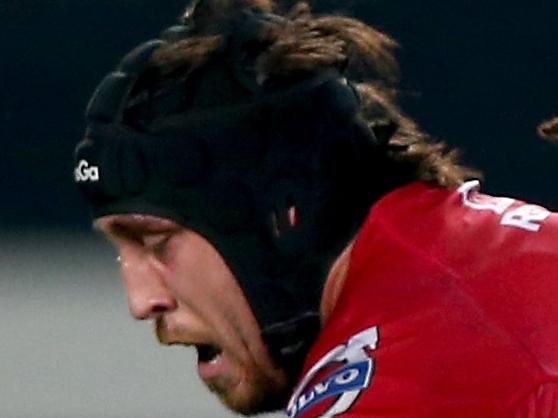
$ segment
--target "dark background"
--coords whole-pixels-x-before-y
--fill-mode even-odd
[[[548,144],[536,137],[535,128],[540,121],[558,113],[558,65],[557,30],[558,2],[553,1],[387,0],[318,1],[313,2],[317,10],[351,13],[389,33],[400,42],[399,56],[402,69],[402,105],[428,132],[462,149],[465,162],[485,171],[485,189],[494,194],[506,194],[543,204],[552,209],[558,209],[558,145]],[[87,211],[72,183],[72,152],[83,131],[83,110],[92,91],[101,78],[117,64],[119,57],[140,42],[157,36],[160,29],[173,23],[184,7],[184,1],[108,0],[0,0],[0,191],[0,229],[14,231],[52,227],[81,231],[89,226]]]

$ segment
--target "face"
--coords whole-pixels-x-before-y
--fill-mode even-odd
[[[131,314],[138,320],[151,320],[155,323],[156,335],[162,344],[196,347],[198,354],[198,374],[210,389],[231,409],[244,414],[249,414],[282,408],[288,393],[287,380],[285,374],[274,366],[261,339],[259,327],[234,276],[214,247],[200,235],[171,221],[144,215],[115,215],[99,219],[95,225],[111,241],[115,244],[120,254],[121,272]]]

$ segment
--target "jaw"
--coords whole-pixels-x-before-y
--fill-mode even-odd
[[[210,388],[219,398],[222,403],[229,409],[245,416],[249,416],[263,413],[274,412],[284,409],[290,395],[290,388],[286,385],[266,379],[257,378],[253,380],[249,379],[243,379],[235,386],[230,390],[225,392],[216,390],[210,386]]]
[[[240,362],[225,349],[213,362],[198,364],[198,370],[202,378],[211,391],[215,393],[226,407],[243,415],[252,415],[260,413],[271,412],[283,409],[290,395],[290,389],[285,373],[269,362],[266,367],[259,367],[252,358],[248,363]]]
[[[282,409],[285,405],[290,394],[285,373],[274,365],[259,334],[254,338],[243,338],[241,331],[234,332],[221,322],[220,328],[216,330],[207,323],[194,324],[190,317],[180,312],[157,319],[155,331],[158,338],[163,345],[177,345],[196,349],[198,354],[198,374],[201,379],[226,407],[243,415],[250,415]]]

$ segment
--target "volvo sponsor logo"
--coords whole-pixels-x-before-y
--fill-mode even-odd
[[[379,337],[377,327],[372,327],[355,335],[345,344],[340,344],[322,357],[309,371],[297,387],[289,403],[286,411],[289,418],[296,418],[303,415],[307,411],[312,409],[312,416],[323,418],[332,418],[349,410],[363,390],[369,386],[374,370],[374,362],[369,354],[369,350],[375,350],[377,346]],[[324,371],[328,371],[324,376],[320,376]]]
[[[75,181],[79,183],[82,182],[87,182],[89,181],[94,182],[98,182],[100,178],[99,175],[99,168],[96,166],[90,166],[86,160],[80,160],[74,171],[74,175]]]
[[[299,396],[296,406],[292,410],[290,416],[297,416],[312,406],[316,405],[326,398],[355,390],[359,391],[366,387],[369,379],[372,363],[370,359],[343,368],[329,376],[324,380],[318,383]]]

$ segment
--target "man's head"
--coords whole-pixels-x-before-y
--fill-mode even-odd
[[[282,408],[289,391],[287,379],[284,372],[277,368],[269,356],[260,335],[260,329],[239,285],[222,257],[210,243],[199,234],[172,221],[151,216],[126,214],[102,217],[94,224],[116,247],[120,255],[121,272],[131,315],[138,320],[153,320],[156,327],[156,334],[161,344],[191,346],[198,350],[198,373],[211,390],[231,409],[246,414]]]
[[[156,319],[160,341],[198,345],[201,361],[200,373],[232,408],[247,413],[278,406],[300,370],[302,360],[320,328],[319,308],[325,279],[333,263],[357,231],[370,205],[383,193],[414,178],[445,185],[458,184],[466,173],[439,146],[428,143],[412,122],[404,117],[393,103],[387,87],[395,78],[396,66],[390,51],[395,44],[386,36],[356,20],[335,16],[313,17],[307,5],[299,5],[286,15],[267,13],[274,8],[268,1],[199,0],[186,14],[184,25],[167,30],[162,40],[146,43],[125,57],[118,70],[103,80],[89,106],[86,138],[78,148],[76,177],[90,203],[99,228],[119,246],[132,314],[140,319]]]

